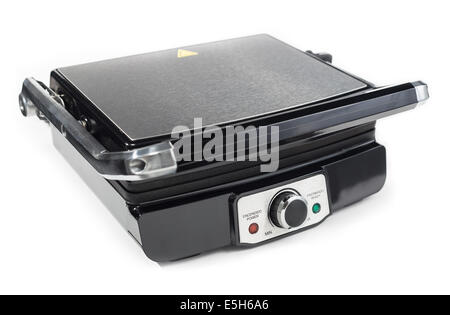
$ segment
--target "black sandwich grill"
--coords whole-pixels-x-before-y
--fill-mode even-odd
[[[55,146],[103,202],[122,225],[141,246],[148,257],[156,261],[171,261],[228,246],[254,246],[314,227],[336,211],[379,191],[384,184],[386,176],[385,148],[375,141],[375,123],[377,119],[414,108],[428,98],[427,85],[421,82],[379,87],[332,66],[330,55],[303,52],[267,35],[258,35],[57,69],[52,72],[49,87],[31,78],[25,80],[19,99],[21,111],[25,116],[34,115],[50,124]],[[262,160],[238,161],[226,158],[211,161],[191,159],[181,160],[171,130],[176,126],[186,126],[191,136],[190,142],[209,125],[224,130],[229,127],[268,127],[276,133],[279,164],[275,172],[261,172]],[[251,133],[245,138],[245,156],[250,157]],[[230,150],[237,156],[240,147],[236,136]],[[202,118],[202,127],[195,129],[194,118]],[[272,137],[267,137],[268,146],[274,145]],[[192,157],[199,151],[194,145]]]

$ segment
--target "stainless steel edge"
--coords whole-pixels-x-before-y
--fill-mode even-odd
[[[32,78],[28,78],[24,80],[22,91],[19,96],[19,104],[21,112],[25,116],[37,115],[40,118],[46,120],[56,128],[94,168],[100,175],[107,179],[116,180],[136,181],[153,178],[175,173],[177,169],[177,163],[172,144],[168,141],[128,151],[110,152],[100,143],[65,109],[62,102],[57,95],[42,83]]]
[[[417,102],[418,106],[420,106],[424,104],[429,98],[429,96],[428,85],[420,81],[416,81],[418,82],[415,82],[415,89],[417,98]]]

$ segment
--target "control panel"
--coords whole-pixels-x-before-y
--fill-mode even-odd
[[[313,225],[317,224],[324,220],[330,213],[325,175],[319,174],[307,178],[278,187],[243,196],[237,200],[237,205],[239,236],[239,242],[243,244],[254,244]]]

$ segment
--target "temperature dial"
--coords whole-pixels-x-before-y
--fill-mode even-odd
[[[289,229],[301,226],[307,218],[308,209],[306,200],[301,196],[297,192],[289,190],[285,190],[278,193],[272,201],[270,205],[269,214],[270,212],[270,218],[273,224],[281,228]]]

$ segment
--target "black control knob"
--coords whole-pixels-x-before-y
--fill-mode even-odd
[[[303,224],[307,217],[307,203],[305,199],[297,193],[293,191],[287,190],[288,191],[283,191],[277,194],[275,198],[271,202],[269,211],[271,220],[275,225],[281,228],[286,228],[286,229],[298,227]]]

